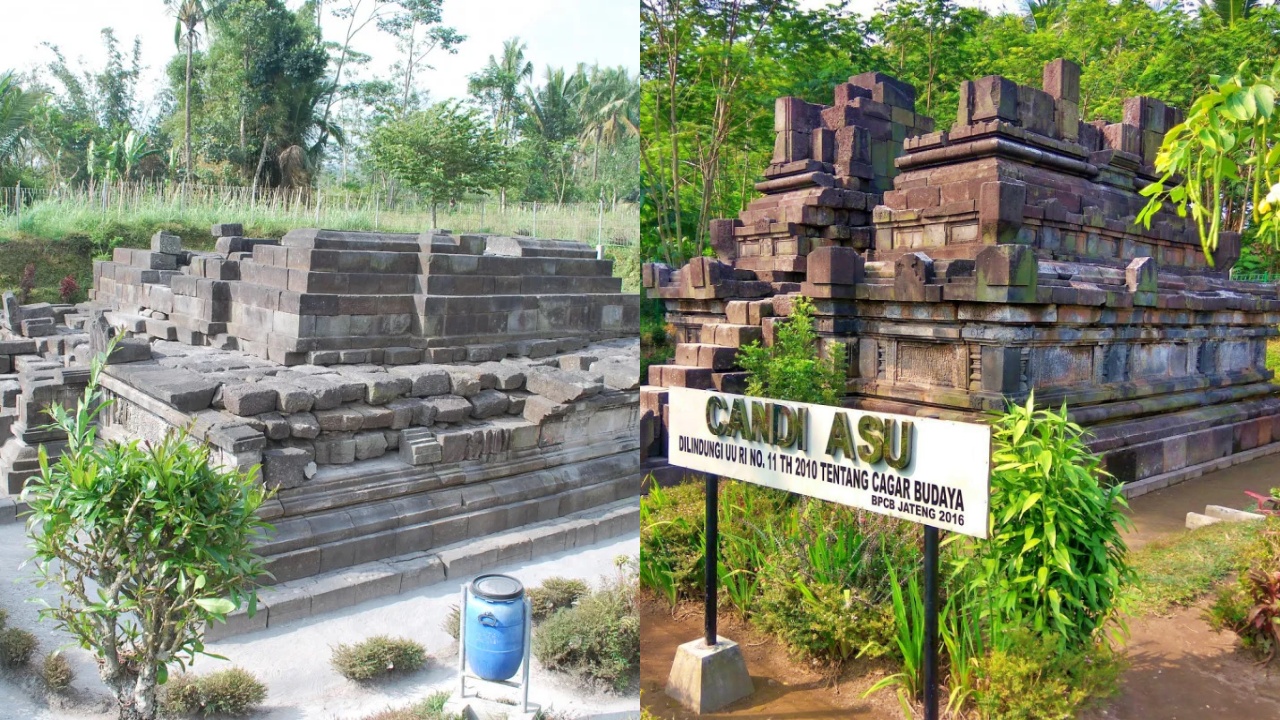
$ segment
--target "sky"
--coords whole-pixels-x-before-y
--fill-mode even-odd
[[[427,89],[432,100],[467,96],[467,76],[482,69],[490,55],[500,56],[504,40],[517,35],[527,43],[526,58],[534,63],[535,79],[540,79],[546,65],[571,67],[580,62],[625,66],[634,74],[639,72],[639,0],[443,0],[443,21],[468,37],[455,55],[434,54],[426,61],[436,68],[421,74],[420,87]],[[164,86],[163,70],[174,53],[174,22],[161,0],[0,0],[0,73],[8,69],[27,71],[47,64],[53,56],[41,43],[48,42],[58,46],[74,67],[77,58],[84,58],[90,68],[99,68],[105,59],[99,32],[103,27],[113,27],[123,49],[130,50],[134,36],[141,37],[144,69],[139,95],[144,101]],[[367,78],[386,73],[394,59],[394,41],[371,26],[354,43],[356,49],[374,56],[370,66],[361,73]],[[326,39],[341,40],[346,26],[326,13],[323,26]],[[286,0],[290,7],[300,6],[299,0]],[[326,5],[334,5],[338,0],[327,0]]]

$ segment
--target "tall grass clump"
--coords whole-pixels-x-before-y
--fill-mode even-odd
[[[981,718],[1071,717],[1083,703],[1114,692],[1121,666],[1107,639],[1108,629],[1124,632],[1118,613],[1122,591],[1134,576],[1121,533],[1129,526],[1120,484],[1108,484],[1098,456],[1087,447],[1085,430],[1069,420],[1066,410],[1034,409],[1034,397],[992,418],[993,436],[989,538],[985,541],[955,534],[944,541],[949,572],[943,589],[947,594],[940,622],[950,689],[948,704],[954,714],[975,708]],[[916,627],[924,602],[911,592],[902,608],[895,607],[897,641],[907,661],[903,677],[886,679],[874,689],[898,684],[904,703],[919,692],[919,669],[911,659],[922,641]]]

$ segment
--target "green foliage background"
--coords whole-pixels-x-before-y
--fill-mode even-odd
[[[1139,0],[1049,0],[1029,10],[993,13],[943,0],[888,0],[865,20],[841,2],[806,11],[794,0],[736,0],[729,2],[646,0],[642,14],[641,103],[644,253],[647,258],[675,261],[705,252],[708,219],[734,216],[756,193],[751,186],[771,159],[774,98],[789,95],[829,104],[833,85],[863,71],[882,71],[911,83],[917,88],[917,111],[932,116],[941,130],[955,122],[959,81],[994,74],[1039,87],[1044,63],[1061,56],[1081,64],[1081,119],[1120,121],[1124,98],[1145,94],[1184,108],[1210,87],[1210,74],[1230,75],[1245,60],[1259,70],[1270,68],[1280,51],[1280,9],[1255,4],[1243,17],[1227,19],[1193,4],[1167,3],[1158,10]],[[720,153],[712,160],[708,149],[717,128],[717,100],[726,120]],[[1267,252],[1247,256],[1271,263]]]

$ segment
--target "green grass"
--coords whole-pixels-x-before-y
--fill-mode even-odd
[[[248,189],[231,187],[190,187],[184,195],[178,186],[163,188],[131,185],[111,188],[108,193],[71,190],[55,195],[41,194],[21,208],[21,213],[0,213],[0,238],[27,236],[59,240],[75,233],[93,234],[96,229],[111,223],[151,226],[166,223],[204,227],[220,222],[235,222],[268,230],[267,236],[276,236],[293,227],[315,227],[419,233],[432,227],[430,206],[403,193],[394,208],[386,207],[386,197],[323,190],[306,197],[294,191],[276,191],[250,201]],[[634,205],[601,208],[597,203],[554,205],[509,202],[504,208],[494,201],[457,203],[453,208],[437,208],[437,227],[462,232],[533,235],[540,237],[610,244],[639,245],[639,213]]]
[[[1125,594],[1128,612],[1134,616],[1165,614],[1173,608],[1193,603],[1236,569],[1241,556],[1257,535],[1260,524],[1249,522],[1223,522],[1189,531],[1168,539],[1155,541],[1130,554],[1130,560],[1138,577]]]
[[[92,284],[92,259],[109,257],[112,247],[148,247],[152,235],[160,229],[180,235],[187,250],[212,250],[211,225],[220,222],[241,222],[250,237],[279,238],[294,227],[316,227],[397,232],[419,232],[430,227],[430,212],[411,205],[400,211],[374,210],[366,197],[344,204],[342,199],[322,200],[318,217],[313,205],[273,196],[257,203],[247,203],[230,188],[225,196],[217,196],[217,189],[201,189],[190,199],[141,192],[118,202],[108,202],[106,210],[82,196],[39,199],[18,214],[0,212],[0,291],[17,290],[26,265],[35,264],[37,284],[29,302],[60,302],[59,285],[64,276],[72,276],[82,290],[71,301],[84,301]],[[567,205],[561,208],[539,206],[536,227],[538,237],[595,242],[601,232],[607,243],[605,252],[614,262],[614,275],[623,279],[625,292],[639,292],[638,217],[633,206],[600,212],[596,205]],[[534,230],[532,205],[511,205],[501,213],[495,203],[459,205],[455,212],[439,211],[438,225],[456,232],[489,232],[499,234],[530,234]]]
[[[1267,369],[1272,371],[1277,374],[1272,381],[1280,383],[1280,338],[1274,338],[1267,341],[1265,365]]]

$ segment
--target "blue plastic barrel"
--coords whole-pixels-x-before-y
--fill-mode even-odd
[[[465,612],[465,645],[468,664],[474,674],[484,680],[495,681],[507,680],[515,675],[524,657],[525,592],[521,583],[513,577],[497,574],[488,574],[477,577],[470,586],[468,603]]]

